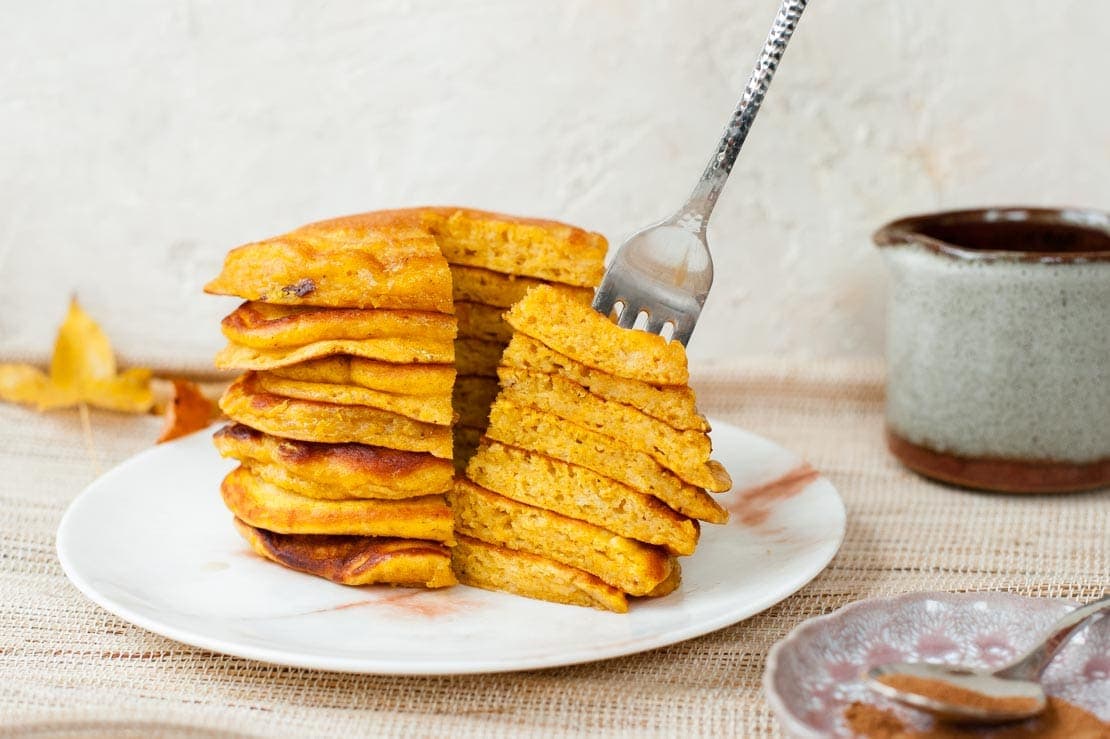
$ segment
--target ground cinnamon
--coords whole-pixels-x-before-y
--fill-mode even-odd
[[[917,730],[907,726],[893,713],[873,705],[856,702],[847,707],[844,714],[847,725],[854,735],[871,739],[1031,739],[1110,739],[1110,724],[1075,705],[1056,697],[1049,697],[1045,711],[1035,718],[991,728],[978,728],[962,727],[937,723],[929,730]]]
[[[1036,709],[1038,702],[1035,698],[1018,696],[1012,697],[1001,697],[989,695],[970,689],[960,687],[944,681],[931,678],[907,674],[890,674],[879,677],[879,681],[896,689],[909,692],[939,701],[969,708],[995,711],[1027,713]]]

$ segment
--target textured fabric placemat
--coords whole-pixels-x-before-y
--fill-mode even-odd
[[[799,451],[836,484],[848,507],[847,541],[829,569],[799,593],[761,615],[711,635],[641,655],[569,668],[492,676],[427,678],[357,676],[290,669],[195,650],[133,627],[86,601],[63,577],[54,552],[54,530],[66,505],[98,472],[151,445],[160,421],[92,412],[92,439],[85,438],[76,411],[42,415],[0,404],[0,726],[0,734],[199,737],[222,731],[251,735],[349,735],[516,736],[527,734],[778,736],[779,731],[761,695],[760,682],[767,650],[796,624],[860,598],[922,590],[1004,590],[1033,595],[1076,598],[1101,596],[1110,567],[1110,492],[1062,496],[1006,496],[971,493],[929,483],[899,468],[882,445],[882,369],[875,363],[794,364],[750,361],[700,367],[694,379],[703,409]]]

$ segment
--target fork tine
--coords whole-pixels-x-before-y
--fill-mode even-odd
[[[612,317],[618,302],[620,301],[618,289],[615,283],[615,277],[609,272],[607,272],[602,282],[596,290],[592,304],[594,310],[608,317]]]
[[[645,330],[650,333],[660,334],[667,322],[674,322],[673,318],[658,310],[649,314],[648,321]]]
[[[692,316],[684,313],[675,317],[674,322],[674,332],[672,336],[672,341],[677,341],[684,346],[688,345],[690,339],[696,323],[697,316]]]
[[[599,313],[607,317],[612,317],[615,306],[615,302],[609,292],[603,292],[599,289],[596,293],[592,303],[592,308]]]
[[[635,308],[626,300],[617,322],[620,327],[629,329],[633,328],[641,309]]]

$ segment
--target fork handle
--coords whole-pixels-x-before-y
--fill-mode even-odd
[[[761,105],[776,70],[808,0],[783,0],[741,99],[731,117],[716,151],[710,160],[686,204],[670,221],[691,231],[704,232],[713,209]]]

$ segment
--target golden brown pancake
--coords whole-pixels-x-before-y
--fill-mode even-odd
[[[226,476],[221,486],[221,493],[226,506],[240,519],[252,526],[277,533],[294,534],[335,534],[422,539],[453,543],[453,518],[443,494],[396,500],[361,499],[341,500],[320,500],[297,495],[262,480],[241,465]]]
[[[504,397],[493,404],[490,414],[490,422],[485,434],[491,439],[583,467],[627,485],[640,492],[652,495],[683,515],[713,523],[726,523],[729,513],[703,490],[686,483],[660,465],[648,454],[625,446],[604,435],[531,407],[519,405]]]
[[[221,273],[204,287],[207,293],[237,296],[246,300],[291,305],[357,308],[387,308],[452,313],[451,280],[447,262],[435,239],[423,229],[383,223],[373,228],[337,228],[346,219],[338,219],[323,230],[310,225],[283,236],[238,247],[228,253]]]
[[[504,343],[468,338],[462,338],[455,341],[455,365],[459,375],[485,376],[497,378],[497,369],[504,347]]]
[[[450,315],[438,312],[373,309],[350,309],[279,305],[257,302],[245,302],[222,320],[221,327],[226,338],[233,343],[258,349],[271,349],[281,347],[298,347],[325,340],[359,340],[375,338],[421,338],[440,342],[451,341],[456,337],[456,322]]]
[[[358,340],[334,340],[320,341],[301,347],[283,347],[272,349],[258,349],[231,343],[218,352],[215,358],[215,364],[219,369],[232,370],[268,370],[335,355],[349,355],[401,365],[413,363],[422,364],[449,364],[454,362],[454,344],[450,342],[403,338],[382,338]]]
[[[312,224],[304,228],[316,234],[345,239],[380,230],[413,228],[432,233],[448,263],[478,267],[502,273],[526,276],[577,286],[594,287],[602,278],[607,243],[603,236],[563,223],[453,207],[422,207],[368,213]]]
[[[589,304],[593,298],[593,289],[589,287],[577,287],[555,283],[546,283],[542,280],[496,272],[476,267],[454,264],[451,268],[453,284],[453,296],[456,303],[463,301],[507,308],[511,306],[522,298],[530,288],[543,284],[550,284],[581,303]]]
[[[713,491],[723,491],[731,488],[731,479],[720,464],[710,461],[711,443],[705,432],[690,430],[680,431],[625,404],[604,399],[591,393],[576,383],[557,375],[546,375],[504,367],[498,371],[502,387],[501,397],[519,405],[530,405],[607,436],[631,448],[648,453],[663,467],[672,471],[687,483]]]
[[[501,363],[505,366],[546,374],[557,374],[578,383],[594,394],[607,399],[630,405],[678,430],[709,431],[709,423],[697,412],[694,392],[690,387],[674,385],[657,385],[615,376],[592,368],[554,351],[535,339],[519,333],[514,335],[502,356]]]
[[[462,302],[455,302],[455,314],[458,321],[458,336],[462,338],[471,338],[502,343],[507,344],[512,335],[512,329],[502,318],[503,308],[478,303]]]
[[[471,210],[456,210],[440,222],[433,224],[432,231],[449,263],[481,267],[504,273],[522,275],[578,286],[593,287],[599,282],[603,273],[607,243],[603,236],[561,223]]]
[[[237,529],[255,552],[261,556],[295,570],[324,578],[341,584],[355,586],[383,584],[413,587],[441,588],[457,584],[450,565],[450,549],[436,542],[408,539],[338,535],[310,535],[280,534],[253,527],[236,518],[234,522]]]
[[[386,487],[364,486],[360,488],[351,489],[325,484],[295,476],[287,469],[277,464],[247,461],[242,465],[256,476],[268,483],[301,496],[323,500],[375,499],[386,500],[397,500],[418,497],[434,492],[429,490],[416,493],[404,490],[397,490]]]
[[[685,350],[680,342],[668,342],[660,336],[639,330],[622,328],[594,310],[547,286],[541,286],[533,289],[506,314],[506,319],[515,330],[539,341],[550,348],[583,364],[616,376],[658,385],[687,385],[689,378]]]
[[[424,423],[390,412],[364,406],[345,405],[287,398],[264,392],[253,373],[247,373],[231,384],[220,400],[220,407],[229,418],[269,434],[292,439],[332,443],[352,442],[418,452],[429,452],[438,457],[452,459],[451,427]]]
[[[590,607],[622,613],[628,612],[628,603],[624,593],[588,573],[537,555],[512,550],[465,536],[459,536],[457,545],[451,548],[452,567],[459,582],[475,587],[496,591],[504,591],[526,597],[559,603]]]
[[[356,385],[384,392],[422,396],[433,396],[451,394],[457,370],[451,364],[394,364],[356,357],[340,355],[311,360],[268,370],[271,375],[293,380],[341,385]]]
[[[459,424],[475,428],[485,428],[487,421],[490,407],[498,391],[498,381],[494,378],[478,376],[458,376],[453,394],[453,404],[456,411],[459,415]]]
[[[233,423],[219,430],[214,436],[215,445],[222,456],[236,459],[267,481],[302,495],[332,499],[355,498],[401,499],[445,492],[452,487],[453,462],[427,454],[353,443],[327,444],[279,438],[238,423]]]
[[[627,486],[585,468],[505,445],[499,442],[483,440],[477,454],[471,459],[467,469],[467,478],[482,487],[522,503],[542,508],[602,527],[616,534],[650,544],[661,546],[673,555],[689,555],[695,551],[699,533],[697,522],[679,514],[654,497],[638,492]]]
[[[285,397],[339,404],[365,406],[388,411],[426,423],[450,426],[454,418],[450,395],[434,396],[403,395],[378,391],[356,385],[342,385],[291,380],[259,371],[256,375],[259,386],[266,392]]]
[[[584,571],[629,594],[646,596],[671,575],[675,560],[661,549],[619,536],[601,527],[503,497],[465,480],[459,480],[447,498],[454,514],[456,533],[511,549],[545,557]]]

